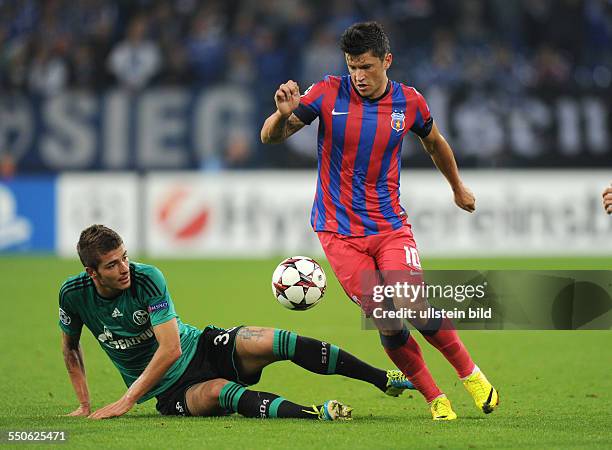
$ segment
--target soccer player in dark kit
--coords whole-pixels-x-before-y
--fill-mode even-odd
[[[328,75],[300,95],[298,84],[291,80],[281,85],[274,95],[277,110],[264,122],[260,137],[265,144],[282,142],[318,117],[318,177],[311,222],[334,272],[350,299],[359,304],[368,316],[372,311],[371,292],[363,292],[363,277],[369,272],[404,272],[409,278],[422,273],[416,245],[406,213],[399,200],[399,182],[402,140],[409,131],[417,135],[438,169],[446,177],[453,191],[455,204],[470,213],[475,210],[475,196],[462,183],[451,148],[436,126],[424,97],[414,88],[389,79],[386,74],[393,60],[388,39],[380,24],[373,22],[354,24],[345,30],[340,40],[340,47],[345,56],[349,74],[345,76]],[[472,359],[450,321],[445,318],[433,318],[426,320],[411,320],[411,324],[451,363],[478,407],[485,413],[490,413],[499,405],[498,393]],[[448,399],[436,384],[424,361],[419,346],[403,323],[391,327],[375,320],[385,352],[429,402],[433,420],[451,420],[457,417]]]
[[[62,330],[62,349],[67,370],[80,405],[70,416],[87,416],[94,419],[122,416],[136,404],[157,397],[157,411],[164,415],[214,416],[236,412],[247,417],[334,420],[351,418],[351,408],[333,399],[315,406],[301,406],[272,393],[249,390],[245,388],[258,382],[266,365],[287,359],[311,372],[326,375],[336,374],[368,382],[389,396],[397,396],[413,386],[399,370],[384,371],[371,366],[334,345],[279,329],[239,326],[228,329],[209,326],[202,330],[186,324],[179,319],[163,275],[156,267],[129,261],[122,239],[116,232],[102,225],[92,225],[81,232],[77,250],[85,271],[68,279],[62,284],[59,295],[59,324]],[[84,325],[88,328],[119,371],[128,389],[120,399],[92,413],[80,337]]]

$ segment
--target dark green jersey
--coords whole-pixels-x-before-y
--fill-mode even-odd
[[[60,326],[65,333],[71,335],[80,334],[83,324],[89,329],[120,372],[128,388],[138,378],[151,360],[158,346],[153,330],[155,326],[176,318],[179,326],[182,355],[170,368],[158,384],[140,399],[139,404],[164,391],[174,383],[183,373],[194,355],[201,331],[180,321],[177,315],[163,275],[156,267],[138,263],[130,263],[131,287],[114,299],[105,299],[98,294],[90,277],[84,272],[65,281],[60,289],[59,302]]]

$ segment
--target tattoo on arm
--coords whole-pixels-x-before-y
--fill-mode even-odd
[[[82,352],[80,346],[75,347],[77,348],[72,348],[68,347],[64,348],[63,353],[64,361],[67,369],[70,371],[80,370],[84,373],[85,371]]]
[[[70,336],[65,334],[63,339],[62,346],[62,351],[64,359],[65,364],[68,370],[81,369],[84,373],[84,368],[83,355],[80,344],[80,334],[76,336]]]
[[[303,128],[305,124],[294,114],[291,114],[286,123],[285,130],[285,138],[287,138],[294,134],[296,132]]]
[[[238,335],[245,340],[250,340],[252,339],[257,341],[264,337],[265,330],[261,328],[243,327],[238,331]]]
[[[281,119],[276,125],[271,127],[268,132],[268,139],[270,143],[278,143],[282,142],[305,126],[305,124],[293,113],[286,119]]]

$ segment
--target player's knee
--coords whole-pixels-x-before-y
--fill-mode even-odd
[[[401,330],[387,331],[382,331],[379,333],[382,346],[388,350],[393,350],[401,347],[408,341],[409,337],[409,330],[404,326]]]
[[[207,395],[207,397],[215,399],[219,397],[224,386],[230,382],[228,380],[220,378],[216,379],[210,380],[205,383],[206,385],[205,391]]]
[[[193,386],[185,394],[186,405],[191,416],[213,416],[221,414],[220,403],[220,396],[224,387],[230,382],[225,379],[219,378],[206,381]]]

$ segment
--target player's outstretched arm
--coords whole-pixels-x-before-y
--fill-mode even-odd
[[[472,192],[468,188],[464,186],[459,175],[459,171],[451,147],[439,131],[434,121],[431,131],[427,137],[421,139],[422,144],[431,157],[438,170],[443,174],[449,183],[454,193],[454,200],[457,206],[466,211],[471,212],[475,211],[475,198]]]
[[[181,356],[180,338],[176,317],[159,325],[154,326],[153,330],[159,345],[151,360],[143,372],[127,391],[119,400],[104,407],[91,414],[88,418],[97,419],[102,419],[120,416],[129,411],[140,398],[157,384],[176,360]]]
[[[85,370],[83,354],[80,344],[80,335],[72,336],[62,332],[62,351],[66,367],[72,384],[80,404],[78,408],[66,416],[88,416],[90,413],[90,400]]]
[[[608,214],[612,214],[612,185],[605,189],[602,195],[603,197],[603,205],[605,210]]]
[[[280,85],[274,96],[275,103],[277,107],[277,111],[267,118],[261,130],[261,141],[265,144],[274,144],[283,142],[289,137],[301,129],[305,124],[292,112],[300,105],[300,97],[299,86],[294,81],[290,80],[286,83]]]

